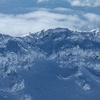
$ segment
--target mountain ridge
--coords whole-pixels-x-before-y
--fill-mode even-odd
[[[0,91],[0,99],[3,100],[57,100],[89,100],[89,99],[93,100],[97,99],[98,100],[100,98],[99,94],[100,90],[100,66],[99,68],[100,60],[100,40],[99,31],[80,32],[76,31],[72,31],[67,28],[57,28],[55,29],[43,30],[34,34],[30,34],[25,36],[19,37],[14,37],[6,35],[1,34],[0,37]]]

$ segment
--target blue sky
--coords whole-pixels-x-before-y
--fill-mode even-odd
[[[45,29],[54,28],[59,27],[68,28],[72,30],[76,30],[85,31],[90,30],[94,28],[100,27],[100,4],[99,0],[18,0],[0,0],[0,33],[8,34],[13,36],[17,36],[27,34],[30,32],[34,33],[35,32]]]

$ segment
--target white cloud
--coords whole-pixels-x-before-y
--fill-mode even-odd
[[[90,6],[95,7],[96,6],[100,6],[100,0],[66,0],[73,6]]]
[[[56,7],[58,8],[54,8],[55,11],[60,12],[72,12],[74,11],[68,8]]]
[[[42,10],[44,9],[36,11],[29,13],[25,14],[11,15],[4,14],[0,14],[0,33],[3,33],[8,34],[13,36],[17,36],[27,34],[30,32],[34,33],[35,32],[39,31],[43,29],[46,29],[59,27],[68,28],[74,30],[78,30],[89,29],[96,28],[100,22],[100,16],[95,14],[89,13],[81,15],[69,13],[66,14],[54,13],[49,10]],[[64,9],[60,9],[66,11],[68,10],[69,11],[71,10],[65,9],[67,10]]]
[[[98,15],[91,13],[87,13],[83,15],[86,19],[87,18],[88,21],[93,22],[99,22],[100,20],[100,15]]]
[[[47,1],[49,0],[39,0],[37,1],[38,3]]]

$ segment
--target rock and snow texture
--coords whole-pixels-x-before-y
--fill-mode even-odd
[[[0,34],[0,100],[99,100],[100,98],[100,29],[96,29],[89,32],[84,32],[70,31],[69,29],[65,28],[57,28],[55,29],[50,29],[45,31],[43,30],[34,34],[30,34],[25,36],[19,37],[13,37],[6,35]]]

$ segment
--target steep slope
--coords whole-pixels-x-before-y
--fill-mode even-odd
[[[93,30],[89,32],[82,32],[72,31],[66,28],[58,28],[54,29],[50,29],[45,31],[43,30],[34,34],[30,34],[26,36],[18,37],[13,37],[6,35],[0,34],[0,100],[99,100],[100,98],[100,94],[99,96],[100,90],[100,31],[99,29]]]

